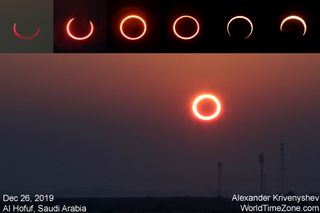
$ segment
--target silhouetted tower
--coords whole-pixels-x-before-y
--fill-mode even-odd
[[[264,194],[264,176],[265,178],[264,169],[264,161],[265,161],[263,153],[262,155],[261,153],[259,157],[260,169],[260,193],[263,194]]]
[[[218,164],[218,189],[217,191],[218,197],[222,197],[222,171],[223,165],[220,161]]]
[[[282,142],[280,145],[280,185],[281,193],[285,193],[285,181],[286,175],[285,158],[285,146]]]

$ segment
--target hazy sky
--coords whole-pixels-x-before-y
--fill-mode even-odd
[[[258,155],[264,152],[266,160],[267,192],[277,191],[279,176],[279,143],[285,142],[288,174],[288,188],[298,192],[320,192],[320,168],[319,164],[320,136],[319,126],[320,116],[320,59],[318,55],[135,55],[0,55],[0,167],[1,173],[0,190],[67,191],[76,190],[94,194],[100,192],[109,196],[179,195],[216,196],[217,162],[223,161],[223,191],[225,196],[234,193],[259,193]],[[218,122],[202,123],[192,117],[190,109],[192,98],[205,91],[215,93],[223,101],[223,114]]]

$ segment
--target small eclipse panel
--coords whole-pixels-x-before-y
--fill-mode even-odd
[[[320,5],[317,0],[272,0],[268,1],[246,0],[228,0],[218,1],[196,0],[70,0],[42,0],[52,2],[53,20],[52,33],[53,52],[58,53],[320,53]],[[31,46],[48,35],[43,29],[39,19],[31,19],[27,22],[16,20],[9,23],[11,29],[4,26],[0,31],[3,37],[10,39],[22,48],[27,45]],[[8,10],[5,6],[0,3],[1,9]],[[33,17],[32,13],[28,12],[25,16]],[[14,20],[14,10],[10,19]],[[7,52],[1,49],[1,40],[0,43],[0,52]],[[21,40],[25,43],[17,43]],[[1,17],[8,20],[8,17]]]

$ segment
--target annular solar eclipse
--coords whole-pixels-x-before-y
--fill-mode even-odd
[[[289,22],[295,21],[296,22],[300,22],[304,29],[303,34],[301,35],[305,36],[307,32],[307,25],[304,19],[300,17],[295,15],[293,15],[286,17],[281,23],[280,27],[280,31],[283,32],[286,24]]]
[[[91,37],[94,32],[94,25],[92,21],[89,21],[90,30],[89,31],[86,35],[80,36],[74,35],[73,31],[71,29],[73,23],[75,19],[76,18],[71,18],[67,23],[66,27],[66,31],[69,37],[73,39],[73,40],[82,41],[86,40]]]
[[[137,40],[142,39],[147,32],[147,24],[145,20],[140,16],[133,14],[131,15],[129,15],[122,19],[122,20],[119,27],[120,31],[122,36],[127,39],[133,41]],[[133,20],[134,21],[138,21],[141,25],[143,29],[139,35],[134,36],[128,35],[128,33],[126,31],[126,24],[131,24],[128,22]]]
[[[236,24],[236,21],[239,20],[245,20],[250,26],[250,31],[245,38],[246,39],[250,38],[253,32],[254,28],[252,21],[247,17],[245,16],[236,16],[231,19],[230,20],[227,25],[227,32],[231,38],[232,36],[232,35],[230,31],[230,27],[232,24]]]
[[[199,34],[200,30],[200,26],[199,22],[195,17],[188,15],[184,15],[179,17],[174,21],[173,26],[173,31],[175,35],[179,38],[183,40],[190,40],[194,38]],[[187,19],[193,21],[193,22],[196,26],[194,33],[188,36],[182,35],[177,28],[177,25],[182,21]]]
[[[21,33],[18,32],[17,27],[17,22],[15,22],[13,26],[13,32],[16,37],[22,40],[32,40],[37,37],[40,33],[40,27],[37,27],[35,32],[34,33],[34,34],[26,36],[21,34]]]
[[[212,121],[218,118],[220,115],[222,111],[222,105],[220,101],[215,95],[211,94],[202,94],[195,98],[192,105],[192,111],[195,117],[202,121]],[[214,109],[212,113],[208,115],[207,115],[200,111],[199,107],[202,102],[204,102],[205,101],[209,101],[211,104],[213,109]]]

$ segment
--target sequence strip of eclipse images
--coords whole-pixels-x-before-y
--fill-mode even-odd
[[[146,18],[144,18],[136,14],[131,14],[121,19],[119,26],[119,31],[122,37],[130,41],[134,41],[143,40],[146,36],[150,27]],[[177,38],[185,41],[195,39],[200,33],[202,28],[200,20],[196,17],[187,14],[177,17],[172,24],[172,32]],[[87,32],[80,34],[73,31],[74,25],[76,25],[76,16],[66,20],[65,27],[65,31],[69,38],[81,42],[90,39],[94,34],[96,30],[95,23],[91,20],[88,21]],[[231,18],[226,25],[225,30],[229,37],[233,37],[233,34],[230,29],[234,25],[236,25],[241,22],[245,22],[248,26],[247,31],[243,39],[250,39],[254,32],[255,28],[254,22],[248,17],[243,15],[239,15]],[[301,32],[301,36],[305,36],[308,31],[308,27],[306,21],[302,17],[295,15],[290,15],[285,18],[280,22],[279,27],[279,32],[286,32],[286,26],[292,24],[299,24],[303,30]],[[41,35],[41,29],[38,25],[35,29],[34,33],[30,35],[26,35],[18,30],[18,24],[16,21],[13,25],[13,32],[16,37],[22,40],[33,40]]]

